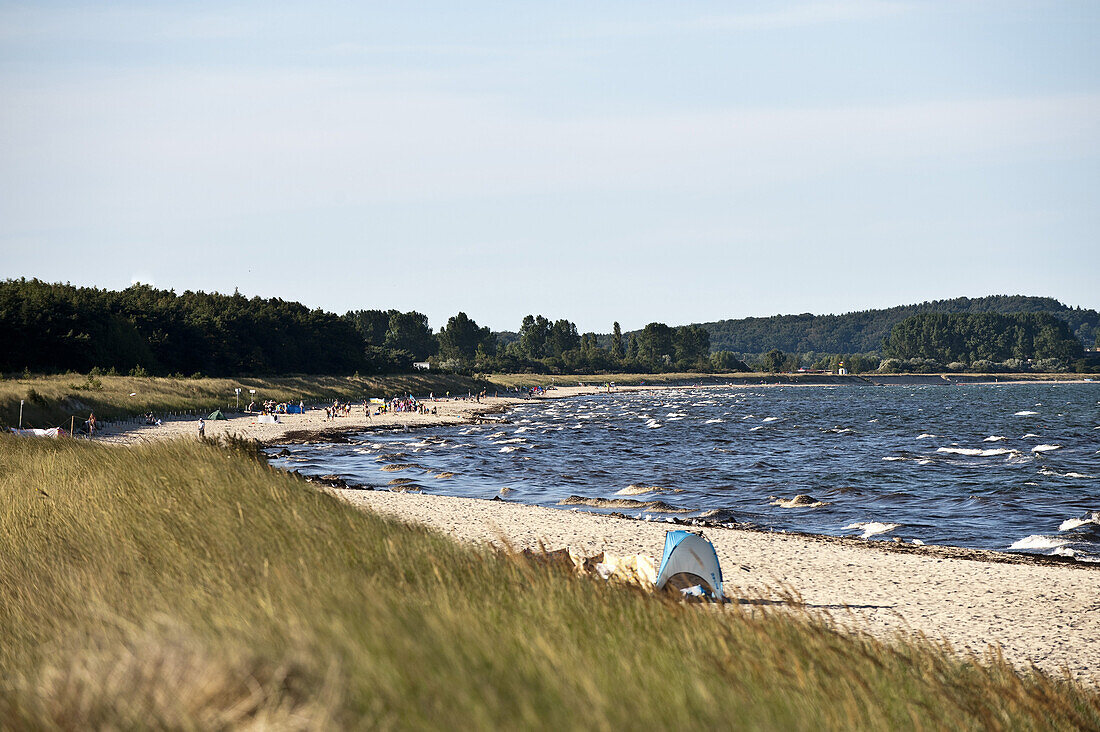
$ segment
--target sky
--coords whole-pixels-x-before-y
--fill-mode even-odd
[[[436,329],[459,310],[495,330],[515,330],[528,312],[573,320],[581,331],[609,332],[613,320],[630,330],[657,320],[671,325],[783,313],[838,313],[949,297],[1012,294],[1052,296],[1072,305],[1100,309],[1100,2],[997,0],[846,0],[814,2],[325,2],[0,2],[0,278],[23,277],[115,289],[139,282],[166,288],[277,297],[340,313],[355,309],[419,310]]]

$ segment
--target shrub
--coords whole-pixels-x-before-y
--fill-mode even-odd
[[[137,365],[129,371],[129,376],[134,377],[148,377],[149,375],[148,371],[141,365]]]

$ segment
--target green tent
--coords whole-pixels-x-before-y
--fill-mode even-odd
[[[208,420],[227,420],[227,418],[220,410],[216,410],[210,414],[205,418]]]

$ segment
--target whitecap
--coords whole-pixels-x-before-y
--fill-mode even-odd
[[[1021,439],[1038,438],[1041,436],[1033,433],[1028,433],[1024,435],[1023,435]]]
[[[725,420],[718,418],[713,418],[705,421],[704,424],[706,424],[723,423]]]
[[[1068,519],[1062,522],[1059,527],[1059,532],[1063,532],[1078,528],[1090,524],[1100,524],[1100,512],[1093,512],[1088,518],[1074,518]]]
[[[844,527],[845,530],[862,530],[861,538],[869,538],[872,536],[885,533],[892,531],[900,526],[900,524],[894,523],[873,522],[858,522],[850,524]]]
[[[1031,451],[1037,453],[1044,452],[1048,452],[1056,450],[1061,449],[1061,445],[1042,444],[1034,446]]]
[[[1007,548],[1012,549],[1051,549],[1067,545],[1070,541],[1053,537],[1049,537],[1041,535],[1030,535],[1015,542]]]
[[[911,542],[913,545],[920,546],[924,546],[925,544],[926,543],[919,539],[912,539]]]
[[[935,452],[942,453],[946,453],[970,456],[979,456],[984,457],[1010,454],[1016,451],[1004,448],[993,448],[989,449],[971,448],[941,447]]]
[[[888,456],[881,459],[884,461],[904,461],[908,458],[897,456]]]
[[[1038,415],[1038,412],[1026,410],[1015,412],[1014,416],[1033,416]]]
[[[781,418],[777,417],[767,417],[762,420],[764,422],[770,422],[777,421]]]
[[[750,428],[749,432],[750,431],[756,431],[760,430],[764,428],[763,426],[757,426]]]
[[[990,436],[983,439],[983,442],[995,442],[1004,440],[1006,438],[1003,436]]]
[[[916,439],[920,440],[921,439],[934,438],[938,437],[936,435],[928,433],[921,433]]]
[[[1061,547],[1057,547],[1051,552],[1051,556],[1063,556],[1072,558],[1076,556],[1077,552],[1071,548]]]
[[[522,448],[519,446],[506,446],[499,449],[499,453],[511,453]]]

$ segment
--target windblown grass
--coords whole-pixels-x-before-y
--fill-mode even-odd
[[[961,661],[930,645],[882,643],[836,633],[821,623],[783,613],[756,615],[681,606],[632,590],[563,575],[355,509],[234,449],[187,440],[124,448],[70,441],[0,439],[0,728],[220,728],[244,726],[303,728],[363,726],[390,728],[682,728],[692,726],[758,729],[1017,729],[1100,727],[1100,700],[1096,691],[1034,673],[1020,675],[999,659]]]
[[[23,425],[37,427],[70,426],[70,417],[75,416],[79,425],[93,410],[101,421],[118,419],[151,411],[159,415],[175,412],[209,411],[236,406],[234,388],[241,387],[240,407],[244,408],[252,398],[248,389],[256,389],[256,400],[323,402],[335,399],[353,400],[407,393],[424,395],[434,390],[437,394],[475,392],[486,387],[486,382],[455,375],[418,373],[405,375],[368,377],[296,376],[257,378],[188,378],[64,375],[13,377],[0,381],[0,425],[16,426],[20,399],[24,400]]]

